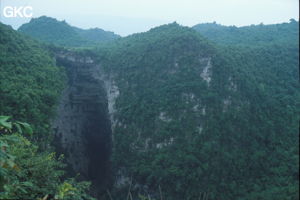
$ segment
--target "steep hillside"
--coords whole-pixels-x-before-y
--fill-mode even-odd
[[[121,37],[111,32],[108,32],[101,29],[90,29],[86,30],[73,27],[68,24],[64,21],[59,21],[53,18],[44,16],[38,18],[32,19],[29,23],[22,25],[19,29],[19,31],[39,40],[45,42],[62,46],[71,47],[93,46],[101,42],[110,41]]]
[[[210,40],[214,41],[218,44],[227,45],[253,45],[251,46],[266,45],[272,43],[280,44],[285,45],[293,45],[299,42],[299,22],[291,19],[289,23],[276,24],[268,25],[254,25],[241,27],[231,26],[224,26],[219,24],[213,23],[199,24],[194,26],[193,28]]]
[[[164,199],[197,199],[207,195],[209,199],[293,199],[298,198],[298,162],[298,122],[296,117],[299,113],[298,60],[298,46],[273,46],[269,44],[263,47],[234,49],[230,48],[216,49],[206,40],[194,31],[174,23],[153,29],[146,33],[133,35],[118,41],[111,45],[98,50],[101,64],[115,81],[115,86],[119,92],[115,101],[112,120],[113,138],[113,162],[116,177],[115,190],[124,194],[132,184],[132,195],[143,194],[159,199],[161,190]]]
[[[39,43],[15,31],[10,27],[0,23],[0,135],[0,199],[48,199],[54,197],[57,199],[86,199],[93,200],[93,198],[86,193],[90,184],[86,182],[78,182],[73,179],[68,179],[64,169],[63,157],[56,154],[56,152],[52,152],[50,144],[53,137],[50,133],[50,121],[54,116],[54,111],[64,86],[66,78],[64,70],[60,67],[56,66],[55,60],[47,50]],[[31,126],[24,122],[30,122]]]
[[[0,115],[11,115],[16,119],[25,121],[31,123],[41,135],[45,135],[49,130],[49,120],[52,115],[53,117],[53,109],[62,90],[65,77],[63,69],[56,66],[54,60],[47,51],[38,43],[18,33],[11,28],[0,23],[0,100]]]

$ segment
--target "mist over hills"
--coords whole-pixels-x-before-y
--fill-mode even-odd
[[[300,111],[299,62],[299,22],[291,20],[289,23],[240,27],[228,27],[212,23],[197,25],[191,28],[174,23],[159,26],[144,33],[138,33],[123,38],[99,29],[83,30],[47,17],[42,17],[22,26],[18,32],[0,24],[0,47],[1,75],[0,94],[0,115],[11,115],[15,118],[30,122],[37,130],[38,140],[49,145],[53,141],[44,135],[55,137],[56,151],[65,154],[69,174],[82,173],[81,179],[93,181],[90,193],[99,199],[123,199],[127,197],[136,200],[164,199],[169,200],[197,199],[228,200],[236,199],[251,200],[290,200],[299,199],[299,115]],[[10,176],[6,175],[0,185],[0,189],[5,191],[5,198],[26,198],[29,191],[34,198],[58,192],[54,180],[47,191],[41,190],[39,176],[30,177],[31,185],[20,186],[22,190],[6,189],[12,178],[19,184],[18,174],[26,169],[22,168],[17,172],[9,168]],[[87,191],[76,187],[78,192],[65,198],[81,200]],[[19,147],[18,151],[12,151],[17,158],[24,147]],[[30,162],[32,158],[27,155],[23,160]],[[48,43],[46,47],[34,39]],[[40,147],[42,152],[47,150],[44,145]],[[28,172],[22,176],[28,179]],[[31,51],[23,52],[28,47]],[[41,168],[34,173],[41,173]]]

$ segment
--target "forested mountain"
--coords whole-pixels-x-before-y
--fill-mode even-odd
[[[20,28],[21,33],[28,25],[33,33],[23,31],[35,38],[55,44],[68,47],[88,46],[92,48],[71,50],[58,47],[46,47],[2,24],[0,29],[1,91],[0,115],[13,115],[14,119],[30,122],[35,129],[47,134],[50,120],[54,106],[58,107],[55,117],[51,125],[57,151],[64,153],[70,168],[93,181],[94,186],[93,190],[98,190],[97,199],[170,200],[206,199],[213,200],[299,200],[299,125],[300,103],[299,74],[299,23],[293,20],[289,23],[243,27],[239,28],[212,24],[204,24],[189,28],[173,23],[154,28],[147,32],[132,35],[95,46],[95,43],[86,43],[86,39],[94,41],[102,31],[97,29],[86,32],[50,18],[43,17],[34,20]],[[85,194],[86,185],[72,183],[78,192],[76,199]],[[62,37],[48,34],[52,28],[58,32],[67,33]],[[54,186],[49,194],[57,193]],[[0,180],[0,194],[4,182]],[[15,193],[25,197],[21,191]],[[38,197],[43,196],[39,189]],[[73,199],[69,196],[61,199]],[[37,23],[41,20],[48,23]]]
[[[112,32],[105,31],[101,29],[96,28],[87,30],[74,27],[71,26],[64,21],[59,21],[53,18],[43,16],[38,18],[32,19],[29,23],[22,25],[19,29],[19,31],[39,40],[45,42],[62,46],[71,47],[93,46],[99,43],[113,40],[119,38],[120,36],[115,34]]]
[[[241,27],[231,26],[224,26],[219,24],[213,23],[199,24],[194,26],[193,28],[210,40],[216,42],[217,44],[230,45],[250,45],[254,46],[263,45],[268,45],[273,43],[277,44],[286,45],[294,45],[299,43],[299,23],[292,18],[289,23],[266,25],[261,24]]]
[[[50,133],[50,121],[55,115],[54,109],[57,104],[57,100],[61,94],[66,81],[65,70],[61,67],[56,66],[55,61],[49,52],[39,43],[15,31],[10,27],[0,23],[0,199],[48,199],[55,196],[56,199],[93,199],[84,192],[88,188],[89,184],[84,182],[79,183],[72,179],[67,179],[65,175],[63,158],[51,151],[50,144],[53,137]],[[29,122],[32,126],[28,124],[23,122]]]
[[[146,33],[133,35],[117,42],[106,49],[99,49],[103,64],[114,79],[120,92],[115,104],[116,110],[113,131],[114,140],[113,161],[117,178],[117,188],[126,191],[131,181],[136,191],[145,195],[152,192],[153,198],[160,199],[160,189],[166,199],[197,199],[207,195],[209,199],[299,199],[298,180],[299,140],[298,123],[300,94],[298,82],[299,50],[296,40],[293,45],[282,45],[281,41],[274,41],[263,46],[234,48],[230,47],[216,48],[193,30],[175,24],[171,24],[153,29]]]

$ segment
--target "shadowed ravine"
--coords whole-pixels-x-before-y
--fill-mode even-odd
[[[104,81],[97,77],[99,67],[91,59],[72,54],[59,52],[56,57],[57,64],[66,68],[68,79],[68,83],[61,97],[57,112],[57,116],[53,123],[53,127],[56,139],[57,147],[65,156],[70,168],[73,173],[79,173],[83,179],[92,181],[95,189],[99,191],[109,180],[110,173],[110,165],[109,160],[111,152],[111,124],[108,112],[108,104]]]

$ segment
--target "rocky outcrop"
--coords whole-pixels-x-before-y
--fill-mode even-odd
[[[212,66],[211,62],[211,58],[202,58],[198,60],[201,62],[199,63],[203,64],[207,63],[205,67],[200,75],[208,84],[208,86],[211,80],[211,70]]]

